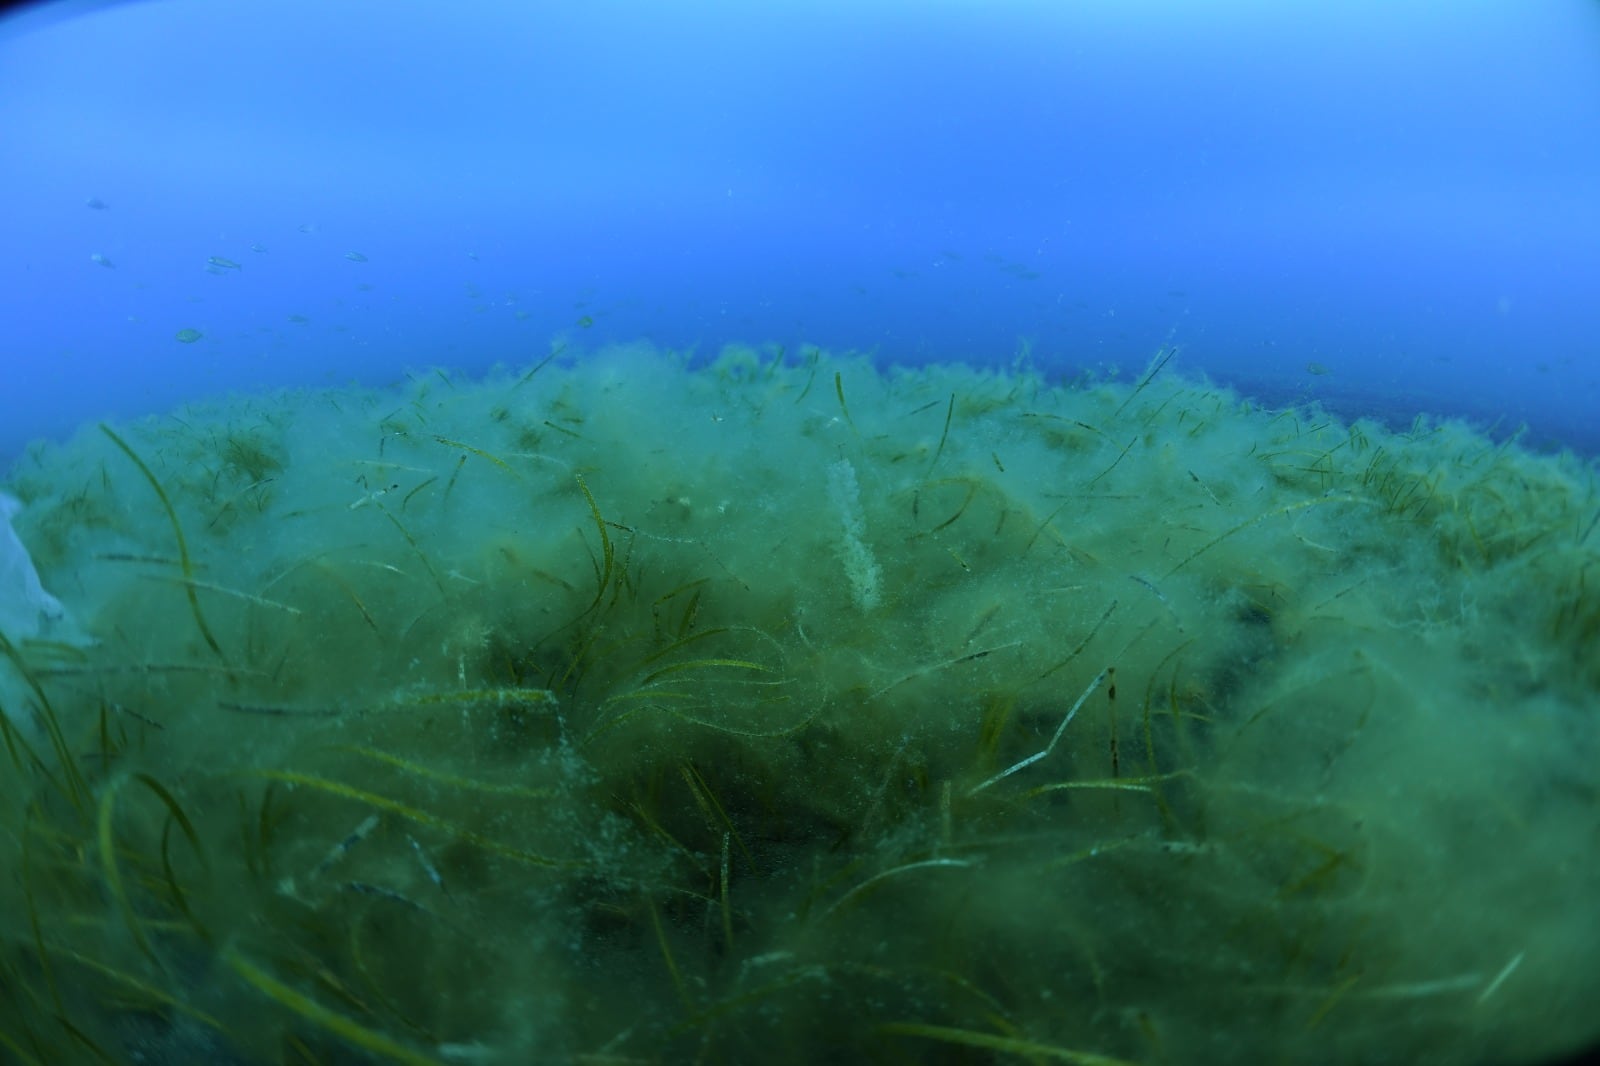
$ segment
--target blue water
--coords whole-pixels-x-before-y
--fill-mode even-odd
[[[1600,355],[1591,296],[1600,267],[1600,9],[1590,2],[1070,0],[1048,2],[396,2],[155,0],[113,5],[35,5],[0,21],[0,467],[35,436],[63,437],[88,420],[160,410],[215,391],[359,380],[377,385],[434,363],[472,371],[636,339],[711,354],[728,341],[872,350],[886,361],[962,360],[1138,372],[1165,341],[1182,346],[1181,364],[1280,403],[1312,398],[1405,422],[1420,409],[1531,428],[1530,441],[1599,451]],[[207,273],[210,256],[239,264]]]

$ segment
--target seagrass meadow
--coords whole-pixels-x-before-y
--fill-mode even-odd
[[[0,643],[0,1061],[23,1064],[97,1063],[1524,1063],[1594,1040],[1600,989],[1600,532],[1595,467],[1439,420],[1396,430],[1307,408],[1266,410],[1156,358],[1138,375],[1055,384],[1027,368],[882,370],[859,358],[732,349],[706,365],[642,349],[467,378],[422,372],[402,386],[221,399],[29,450],[2,486],[24,504],[14,525],[66,617]]]

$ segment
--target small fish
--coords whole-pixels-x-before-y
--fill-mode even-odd
[[[576,324],[581,328],[585,328],[586,329],[592,327],[594,323],[592,316],[584,315],[578,319]]]
[[[342,886],[348,891],[402,905],[425,914],[432,914],[425,906],[396,891],[367,882],[351,881]]]
[[[298,226],[298,231],[304,234],[313,235],[320,231],[316,223],[306,223]]]
[[[1316,362],[1309,362],[1306,367],[1306,373],[1316,376],[1323,376],[1331,373],[1330,369],[1324,365]]]
[[[307,324],[311,321],[308,317],[298,314],[291,314],[287,316],[289,322],[297,324]]]
[[[107,257],[100,253],[96,252],[89,256],[90,261],[106,268],[115,268],[115,264]]]
[[[430,880],[448,897],[449,892],[439,871],[428,853],[416,839],[408,834],[407,837],[419,861]]]
[[[374,814],[367,818],[339,843],[335,845],[316,868],[315,873],[323,873],[345,857],[350,850],[362,842],[379,826],[381,816]]]
[[[364,255],[358,252],[353,251],[349,251],[344,254],[344,258],[353,262],[367,262],[368,258]]]
[[[472,251],[469,251],[465,253],[468,258],[474,261],[479,261],[479,257],[477,253]]]
[[[105,210],[109,208],[109,204],[97,197],[91,196],[85,202],[87,207],[94,210]]]
[[[259,242],[255,242],[250,245],[250,251],[258,253],[263,253],[267,251],[267,247],[263,244]]]
[[[201,331],[191,328],[179,329],[175,335],[175,339],[183,343],[193,343],[201,339],[204,335]]]
[[[240,264],[224,257],[213,256],[208,258],[207,264],[224,270],[230,269],[243,270]]]

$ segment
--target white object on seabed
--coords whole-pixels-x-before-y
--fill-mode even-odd
[[[0,493],[0,632],[13,642],[38,636],[48,627],[64,618],[65,612],[62,603],[44,589],[31,558],[11,524],[12,517],[20,511],[22,504],[10,496]]]

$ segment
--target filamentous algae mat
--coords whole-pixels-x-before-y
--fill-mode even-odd
[[[1304,408],[1270,410],[1155,361],[1138,376],[1057,384],[1028,369],[879,369],[862,359],[731,350],[705,366],[640,349],[468,378],[419,372],[404,387],[224,398],[32,449],[8,477],[20,542],[64,614],[23,619],[1,643],[0,1058],[19,1063],[608,1063],[673,1062],[1464,1063],[1529,1061],[1595,1037],[1600,955],[1599,500],[1593,467],[1431,420],[1397,431]]]

